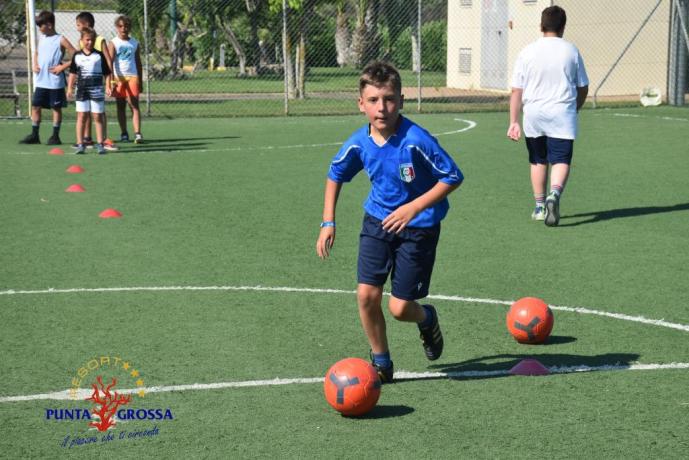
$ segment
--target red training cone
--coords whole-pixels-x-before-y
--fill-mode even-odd
[[[122,217],[122,214],[117,210],[112,208],[108,208],[103,211],[99,214],[99,217],[104,218],[118,218]]]
[[[527,376],[546,375],[550,373],[550,372],[545,366],[535,359],[523,359],[508,372],[512,375],[522,375]]]
[[[65,171],[68,173],[83,173],[84,171],[84,170],[81,166],[77,165],[72,165]]]
[[[52,148],[48,153],[51,155],[64,155],[64,150],[60,149],[62,148],[54,147],[56,148]]]
[[[72,184],[74,185],[71,185],[64,191],[69,192],[85,192],[85,189],[79,184]]]

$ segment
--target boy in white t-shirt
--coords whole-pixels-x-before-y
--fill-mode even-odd
[[[523,124],[530,165],[531,181],[536,205],[531,217],[535,220],[544,220],[546,226],[557,226],[559,222],[559,204],[561,195],[568,179],[573,152],[573,142],[577,133],[577,113],[586,100],[589,82],[581,55],[574,45],[562,39],[566,23],[566,13],[560,6],[551,6],[543,10],[541,21],[543,37],[524,48],[518,56],[514,67],[510,105],[510,124],[506,135],[516,142],[522,137],[519,115],[523,107]],[[548,176],[548,164],[551,164],[550,179],[550,191],[546,199],[546,188]]]
[[[131,19],[124,15],[116,17],[115,24],[117,31],[117,35],[108,45],[108,49],[113,59],[113,88],[112,95],[116,98],[117,104],[118,121],[121,129],[121,142],[128,142],[130,138],[127,130],[126,107],[128,103],[132,113],[132,122],[135,133],[134,142],[138,144],[143,143],[143,137],[141,133],[141,118],[139,106],[139,96],[142,91],[142,66],[138,41],[129,35],[131,28]]]

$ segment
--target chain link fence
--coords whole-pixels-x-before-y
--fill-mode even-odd
[[[637,104],[644,87],[657,90],[664,100],[682,106],[687,90],[687,16],[689,0],[555,0],[95,0],[86,2],[59,0],[35,1],[35,11],[55,9],[57,30],[74,43],[79,43],[74,20],[79,11],[92,11],[97,32],[109,40],[115,36],[114,18],[123,13],[133,20],[131,35],[140,41],[144,72],[143,113],[163,117],[314,115],[358,113],[356,101],[359,70],[372,59],[387,59],[401,69],[406,112],[454,112],[507,109],[512,66],[521,48],[541,35],[539,27],[541,9],[556,3],[569,13],[565,37],[577,45],[583,54],[591,82],[589,99],[594,105]],[[23,0],[4,0],[0,5],[0,73],[14,71],[22,99],[22,114],[28,114],[30,84],[26,29],[27,3]],[[12,115],[11,101],[0,99],[0,116]]]

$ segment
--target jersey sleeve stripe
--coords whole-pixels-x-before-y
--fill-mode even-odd
[[[424,151],[419,147],[415,145],[410,145],[410,147],[416,149],[431,166],[435,170],[448,177],[454,179],[459,180],[457,173],[450,170],[446,171],[439,168],[435,165]]]
[[[332,164],[337,164],[345,160],[351,151],[356,148],[361,148],[360,146],[356,145],[351,145],[342,155],[341,157],[332,161]]]

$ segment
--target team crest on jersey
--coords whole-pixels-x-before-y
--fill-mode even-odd
[[[399,165],[400,171],[400,176],[401,180],[407,183],[411,183],[415,177],[415,173],[414,168],[412,163],[405,163]]]

